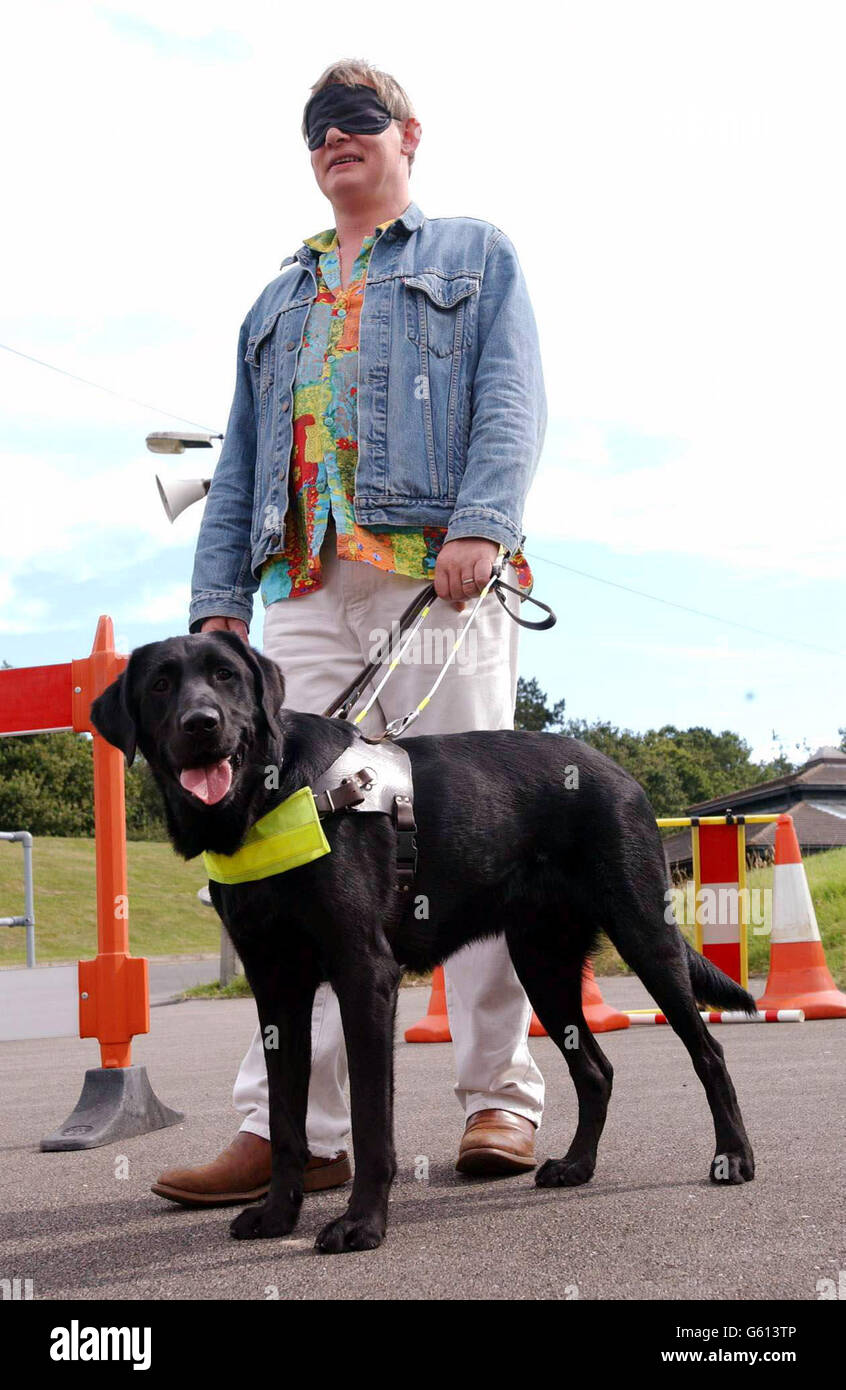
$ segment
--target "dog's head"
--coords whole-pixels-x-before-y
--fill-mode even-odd
[[[279,737],[278,714],[284,699],[284,680],[277,665],[245,644],[232,632],[217,631],[146,644],[132,652],[126,671],[91,704],[91,722],[106,740],[123,751],[130,765],[138,748],[149,763],[170,807],[222,809],[245,797],[246,789],[241,784],[256,761],[267,761]]]

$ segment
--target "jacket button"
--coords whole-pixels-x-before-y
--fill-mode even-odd
[[[296,342],[292,340],[286,344],[287,351],[293,351],[296,347]]]
[[[280,538],[278,535],[274,535],[269,538],[269,546],[273,549],[277,548],[280,543]]]
[[[286,399],[282,403],[281,409],[282,407],[283,412],[287,412],[290,407],[290,401]]]

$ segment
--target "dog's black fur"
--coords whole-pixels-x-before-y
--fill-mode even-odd
[[[498,731],[403,739],[413,770],[419,865],[411,902],[395,888],[395,833],[387,814],[340,813],[322,821],[332,853],[296,870],[238,886],[211,885],[212,900],[229,931],[255,995],[262,1029],[278,1029],[278,1046],[267,1051],[273,1179],[267,1200],[242,1212],[230,1227],[238,1238],[276,1237],[294,1229],[302,1199],[312,1002],[319,981],[329,979],[339,998],[349,1061],[355,1165],[354,1184],[347,1212],[320,1232],[316,1248],[328,1252],[374,1248],[384,1237],[389,1190],[396,1171],[392,1131],[394,1017],[401,966],[428,969],[470,941],[504,932],[514,966],[543,1025],[564,1054],[578,1097],[578,1128],[566,1156],[546,1161],[535,1176],[538,1186],[578,1185],[591,1179],[611,1090],[612,1068],[584,1021],[581,1000],[582,966],[603,928],[629,966],[638,974],[682,1040],[706,1092],[717,1136],[711,1179],[739,1184],[754,1177],[754,1160],[721,1048],[700,1017],[696,1000],[752,1012],[751,996],[686,945],[667,907],[665,860],[652,809],[639,785],[607,757],[578,741],[552,734]],[[324,771],[355,736],[344,722],[283,709],[284,681],[277,666],[226,631],[149,643],[133,652],[126,672],[92,704],[93,727],[131,759],[138,745],[162,790],[172,844],[187,859],[204,850],[233,853],[254,821]],[[210,765],[226,756],[235,768],[231,789],[218,805],[207,806],[179,785],[180,769]],[[279,767],[278,787],[268,791],[271,767]]]

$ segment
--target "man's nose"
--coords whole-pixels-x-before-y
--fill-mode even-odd
[[[336,143],[338,137],[346,139],[348,134],[337,127],[331,127],[326,131],[325,144],[327,145]]]
[[[209,706],[197,706],[185,712],[180,719],[180,725],[183,731],[190,734],[207,734],[216,732],[219,728],[221,722],[219,713]]]

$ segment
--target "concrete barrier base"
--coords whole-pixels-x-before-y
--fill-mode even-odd
[[[42,1140],[40,1145],[41,1151],[66,1151],[94,1148],[170,1126],[184,1120],[184,1115],[164,1105],[154,1094],[144,1066],[131,1066],[127,1068],[94,1068],[86,1070],[83,1088],[76,1108],[60,1128]]]

